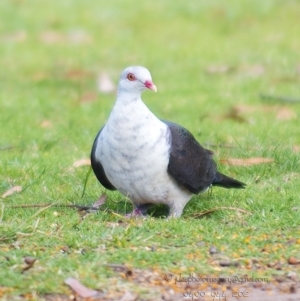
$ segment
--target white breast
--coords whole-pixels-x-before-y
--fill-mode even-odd
[[[155,117],[142,102],[138,102],[131,106],[115,106],[106,125],[99,136],[96,154],[103,166],[107,177],[112,184],[122,193],[127,196],[136,203],[161,202],[166,199],[170,188],[169,186],[170,178],[167,171],[169,159],[170,145],[169,143],[170,135],[167,125]]]

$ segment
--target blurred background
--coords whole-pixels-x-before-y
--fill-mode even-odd
[[[161,0],[156,2],[119,0],[113,1],[56,0],[50,1],[26,0],[3,0],[0,4],[0,125],[1,129],[0,142],[2,149],[11,149],[10,152],[2,152],[2,172],[11,176],[10,180],[4,177],[4,187],[13,179],[20,177],[20,169],[28,175],[28,168],[41,163],[51,170],[57,165],[68,166],[78,159],[88,157],[93,140],[97,132],[107,119],[114,102],[117,82],[121,71],[129,65],[142,65],[148,68],[158,89],[158,94],[147,92],[143,96],[147,104],[157,116],[177,122],[189,128],[201,142],[213,145],[220,143],[236,143],[246,147],[248,157],[266,155],[274,145],[283,144],[292,147],[300,145],[299,106],[290,104],[289,100],[299,100],[300,62],[300,41],[299,36],[300,2],[295,0],[270,0],[182,1]],[[245,149],[237,148],[232,155],[238,157],[245,156]],[[222,149],[220,155],[226,155],[227,149]],[[259,147],[253,151],[252,145]]]

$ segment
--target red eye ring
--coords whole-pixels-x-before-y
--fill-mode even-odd
[[[133,73],[129,73],[127,76],[127,79],[131,81],[134,81],[136,78],[134,74]]]

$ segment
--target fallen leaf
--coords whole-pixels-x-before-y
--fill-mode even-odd
[[[24,31],[18,31],[16,32],[10,33],[2,35],[1,37],[1,41],[4,42],[21,42],[25,41],[27,37],[27,33]]]
[[[70,31],[68,34],[66,34],[56,31],[46,31],[42,33],[41,32],[40,39],[41,41],[48,44],[52,44],[59,43],[68,42],[76,44],[90,43],[92,39],[91,38],[84,30],[76,30],[78,29]]]
[[[115,92],[116,88],[114,84],[109,76],[106,72],[102,72],[98,77],[97,84],[98,82],[98,90],[101,92],[106,94]]]
[[[62,246],[61,245],[60,251],[63,253],[70,254],[70,248],[66,245]]]
[[[24,265],[26,266],[22,268],[22,273],[23,273],[28,270],[32,268],[36,260],[36,258],[30,257],[28,256],[24,258],[24,261],[26,265]]]
[[[288,259],[288,263],[291,265],[295,265],[300,264],[300,260],[299,260],[296,258],[292,256]]]
[[[32,79],[35,81],[39,82],[44,80],[48,78],[49,76],[46,72],[42,71],[38,71],[40,72],[37,72],[32,75]]]
[[[223,119],[231,119],[238,122],[243,123],[248,122],[248,120],[244,117],[241,115],[240,109],[239,111],[237,108],[233,107],[229,110],[229,112],[225,114],[220,118]]]
[[[296,272],[292,271],[288,272],[286,276],[287,276],[287,278],[291,279],[291,280],[296,282],[298,278],[298,276]]]
[[[65,75],[66,78],[74,80],[77,80],[91,77],[94,75],[90,72],[86,70],[76,69],[72,69],[74,70],[69,70]]]
[[[294,145],[293,147],[293,151],[296,152],[300,152],[300,145]]]
[[[240,104],[236,105],[231,109],[237,111],[239,114],[244,113],[252,113],[258,110],[261,110],[261,105],[258,109],[257,107],[252,105],[251,105]]]
[[[4,151],[9,150],[15,148],[15,146],[11,145],[5,145],[3,146],[4,145],[0,146],[0,151]]]
[[[73,167],[77,167],[75,168],[82,166],[86,166],[86,165],[90,166],[91,164],[90,159],[81,159],[73,163]]]
[[[210,214],[218,210],[232,210],[243,213],[250,214],[252,213],[243,209],[234,207],[230,207],[220,206],[221,207],[216,207],[211,209],[200,212],[193,215],[195,217],[201,217],[205,215]]]
[[[83,44],[90,43],[92,40],[90,36],[83,30],[77,29],[76,29],[69,32],[67,37],[69,42],[71,42],[75,44]]]
[[[219,261],[219,265],[223,267],[235,266],[235,267],[239,266],[239,262],[238,261],[234,261],[227,259],[223,259]]]
[[[261,164],[266,163],[270,163],[274,162],[274,159],[268,158],[264,158],[259,157],[255,158],[238,159],[234,158],[226,159],[221,159],[218,161],[222,164],[237,166],[248,166]]]
[[[43,32],[40,36],[40,40],[45,43],[50,44],[58,43],[62,42],[66,39],[64,35],[62,33],[54,31],[45,31],[47,32]]]
[[[98,200],[92,205],[92,207],[97,208],[97,209],[104,204],[107,198],[108,197],[104,194],[102,194]]]
[[[80,99],[80,102],[83,103],[91,102],[96,100],[98,96],[97,95],[96,93],[92,92],[88,92],[84,94],[83,94]]]
[[[209,252],[211,256],[212,255],[219,253],[219,250],[216,248],[218,247],[212,246],[209,248]]]
[[[250,76],[256,77],[257,76],[263,75],[265,72],[265,67],[259,64],[255,64],[257,65],[245,65],[240,68],[240,71]]]
[[[132,292],[126,291],[124,295],[121,297],[120,301],[133,301],[137,300],[137,297],[139,297],[135,294],[130,293]]]
[[[285,121],[288,120],[295,119],[297,116],[295,112],[291,109],[286,107],[281,107],[278,111],[276,117],[277,120]]]
[[[42,128],[48,128],[52,127],[52,122],[48,120],[43,120],[40,125]]]
[[[97,295],[98,293],[98,291],[90,289],[85,286],[78,281],[77,279],[73,278],[70,277],[65,280],[65,284],[66,284],[77,294],[81,297],[86,298],[92,297]]]
[[[1,197],[4,198],[13,194],[17,192],[21,192],[22,190],[22,186],[15,186],[13,187],[8,190],[3,194],[2,195]]]
[[[220,64],[222,65],[212,65],[207,67],[206,70],[207,73],[215,74],[219,74],[226,73],[232,70],[232,67],[229,66],[224,64],[225,65]]]

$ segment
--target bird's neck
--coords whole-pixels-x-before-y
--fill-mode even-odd
[[[129,105],[128,104],[137,102],[142,101],[141,98],[141,93],[140,91],[134,92],[130,92],[130,93],[123,90],[122,91],[118,90],[117,95],[117,103],[121,103],[125,105]]]
[[[137,124],[140,124],[144,120],[148,120],[148,122],[159,122],[158,118],[154,115],[144,103],[141,98],[139,94],[133,95],[132,92],[129,96],[124,93],[118,96],[117,100],[109,118],[109,124],[113,124],[118,126],[121,128],[130,127],[130,128]]]

